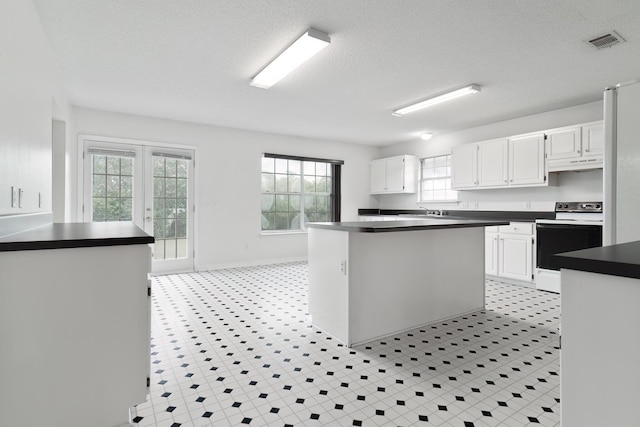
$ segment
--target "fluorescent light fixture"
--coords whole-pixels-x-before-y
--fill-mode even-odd
[[[433,137],[433,133],[428,132],[424,132],[420,134],[420,138],[423,140],[429,140]]]
[[[392,115],[396,116],[400,116],[437,104],[469,94],[479,92],[480,90],[480,86],[473,84],[459,89],[444,93],[440,95],[422,100],[404,107],[397,109],[392,112]]]
[[[310,28],[279,55],[251,80],[250,85],[261,88],[268,89],[314,55],[330,44],[330,37],[326,33]]]

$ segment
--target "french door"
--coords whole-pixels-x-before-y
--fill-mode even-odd
[[[192,271],[194,263],[193,254],[193,205],[193,151],[189,150],[95,141],[84,141],[84,187],[83,210],[84,221],[93,222],[118,221],[131,221],[156,238],[153,249],[152,271],[156,273],[185,271]]]

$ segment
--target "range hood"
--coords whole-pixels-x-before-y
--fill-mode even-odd
[[[592,156],[590,157],[571,158],[563,159],[548,160],[548,172],[573,171],[580,170],[599,169],[603,169],[603,156]]]

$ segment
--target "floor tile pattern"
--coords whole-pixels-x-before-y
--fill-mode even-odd
[[[498,282],[487,281],[485,310],[349,348],[310,326],[307,310],[307,263],[289,263],[155,277],[153,284],[152,314],[151,383],[149,400],[132,410],[133,426],[403,426],[486,427],[558,426],[560,417],[558,329],[560,318],[560,301],[558,295]]]

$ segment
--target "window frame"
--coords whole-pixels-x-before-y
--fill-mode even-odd
[[[419,180],[418,199],[418,203],[424,204],[425,203],[455,203],[459,201],[459,191],[452,188],[452,153],[449,152],[434,154],[420,158],[419,165]],[[425,181],[441,181],[443,180],[449,180],[449,186],[444,188],[445,194],[453,193],[455,198],[423,199]],[[437,158],[441,158],[444,157],[448,157],[448,162],[445,166],[449,166],[449,175],[437,176],[426,178],[424,175],[424,170],[425,168],[424,163],[426,160],[433,159],[435,164]]]
[[[262,229],[263,210],[261,201],[260,216],[261,221],[260,228],[261,235],[307,233],[306,223],[311,221],[305,221],[305,205],[304,201],[305,195],[314,194],[328,195],[329,201],[328,211],[331,222],[339,222],[341,215],[341,166],[345,163],[341,160],[337,160],[298,156],[267,153],[263,153],[261,160],[267,158],[274,159],[274,162],[278,160],[292,160],[301,162],[300,173],[301,180],[299,192],[283,191],[275,191],[264,191],[261,184],[261,200],[263,195],[300,195],[299,212],[301,220],[298,228],[276,229]],[[331,182],[330,192],[326,193],[310,193],[304,191],[304,162],[326,163],[331,169],[329,175]],[[261,163],[261,175],[265,173]]]

